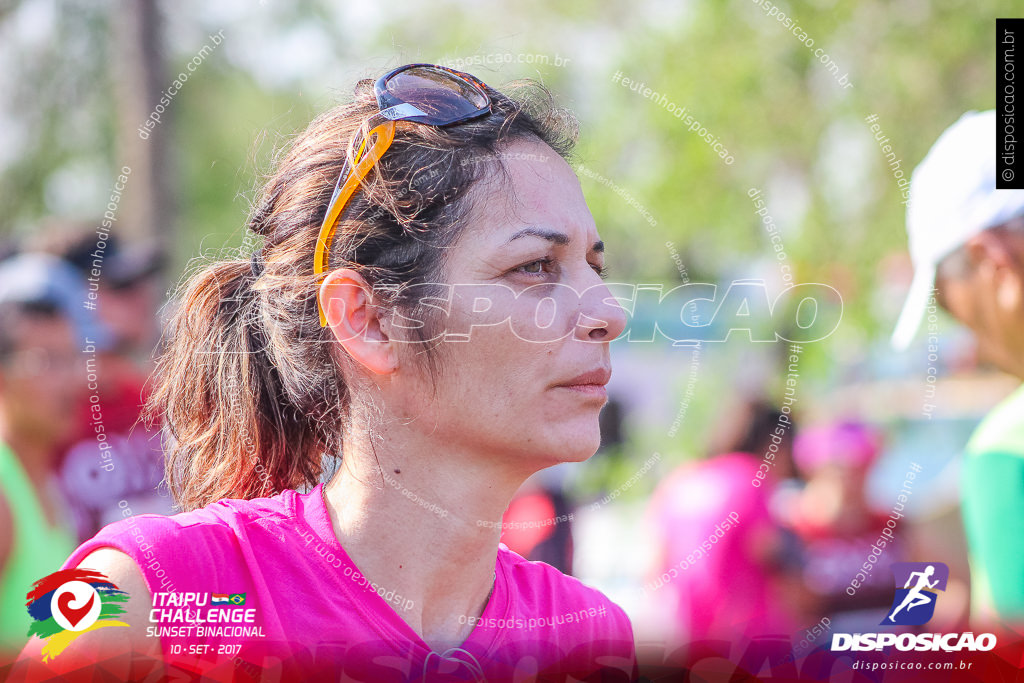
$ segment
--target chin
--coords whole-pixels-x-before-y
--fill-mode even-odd
[[[554,464],[565,462],[582,462],[594,455],[600,445],[600,432],[595,418],[593,427],[586,430],[570,430],[557,440],[558,448],[551,454]]]

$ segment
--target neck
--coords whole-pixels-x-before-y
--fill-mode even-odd
[[[514,493],[531,472],[517,471],[452,444],[436,443],[430,437],[396,424],[383,439],[345,438],[343,466],[325,488],[325,497],[335,533],[352,560],[367,579],[404,599],[394,610],[436,651],[460,645],[472,630],[472,619],[481,615],[492,590],[502,515]],[[367,429],[349,429],[349,433],[366,434]]]

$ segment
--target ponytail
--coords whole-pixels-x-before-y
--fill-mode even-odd
[[[255,498],[318,481],[323,464],[318,425],[290,404],[264,331],[260,305],[261,294],[254,286],[256,278],[249,261],[225,261],[208,266],[189,281],[167,323],[162,351],[154,377],[156,386],[146,410],[149,420],[162,416],[165,428],[166,477],[173,496],[183,509],[196,509],[223,498]]]

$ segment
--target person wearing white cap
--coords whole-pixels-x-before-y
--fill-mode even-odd
[[[936,301],[975,334],[981,355],[1003,370],[1024,381],[1024,190],[996,190],[996,112],[968,112],[942,134],[912,177],[907,223],[910,251],[915,270],[912,285],[892,339],[894,347],[904,350],[912,341],[934,290]],[[966,448],[962,480],[962,506],[970,556],[972,612],[976,619],[996,619],[1015,625],[1024,624],[1024,386],[995,408],[979,425]]]
[[[56,484],[54,473],[62,444],[74,435],[78,411],[85,403],[86,373],[80,344],[95,331],[87,316],[78,316],[82,326],[73,318],[81,309],[86,290],[71,267],[51,256],[24,254],[0,261],[0,616],[0,661],[7,661],[22,648],[32,619],[25,608],[27,591],[41,577],[60,568],[64,558],[75,546],[76,539],[68,521],[65,497]]]

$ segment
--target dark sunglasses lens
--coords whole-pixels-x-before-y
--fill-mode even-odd
[[[435,125],[442,125],[473,115],[488,106],[488,98],[483,92],[472,84],[446,71],[429,67],[415,67],[401,72],[390,78],[385,85],[388,94],[399,101],[411,104],[427,114],[423,117],[410,117],[410,121]]]

